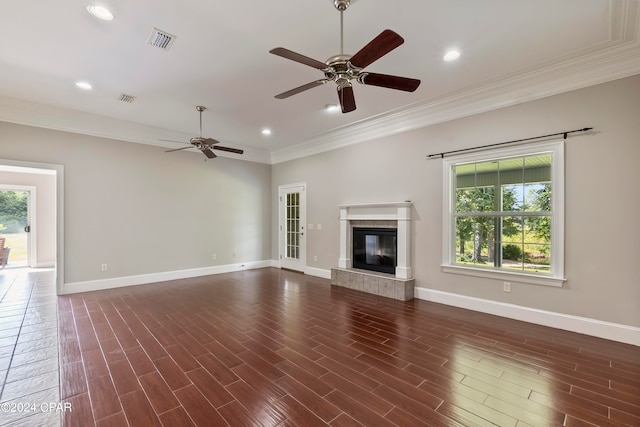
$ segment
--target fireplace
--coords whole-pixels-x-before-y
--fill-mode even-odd
[[[353,253],[353,268],[375,271],[384,273],[395,274],[397,259],[397,228],[371,228],[353,227],[353,235],[352,239]]]
[[[340,215],[340,246],[338,267],[331,269],[331,284],[381,296],[406,301],[414,298],[415,281],[411,266],[411,216],[412,202],[403,202],[354,204],[339,205]]]
[[[353,228],[379,229],[384,228],[392,228],[396,231],[395,272],[395,279],[409,279],[413,277],[411,265],[411,201],[406,202],[339,205],[340,213],[340,256],[338,260],[338,268],[346,269],[357,268],[354,264],[353,241]]]

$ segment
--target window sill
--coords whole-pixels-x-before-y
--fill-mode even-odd
[[[484,278],[522,283],[556,287],[562,287],[564,282],[567,279],[554,277],[505,271],[500,271],[478,268],[468,267],[453,265],[442,265],[442,271],[446,273],[459,274]]]

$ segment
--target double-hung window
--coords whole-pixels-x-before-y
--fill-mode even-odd
[[[564,142],[552,142],[490,150],[452,157],[444,160],[445,203],[444,222],[443,263],[444,271],[498,279],[520,281],[561,287],[564,276]]]

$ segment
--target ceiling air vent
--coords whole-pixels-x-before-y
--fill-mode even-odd
[[[123,93],[119,96],[118,100],[122,102],[128,103],[132,103],[134,102],[136,98],[135,96],[129,95]]]
[[[156,28],[153,28],[147,42],[149,44],[164,50],[168,50],[171,46],[175,39],[177,37],[166,32],[160,30]]]

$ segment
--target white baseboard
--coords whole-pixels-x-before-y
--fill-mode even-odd
[[[543,310],[483,299],[424,288],[415,288],[415,297],[424,300],[509,318],[597,337],[640,346],[640,328],[636,327],[577,316]]]
[[[274,266],[272,260],[264,260],[262,261],[257,261],[192,269],[147,274],[112,278],[80,282],[66,283],[63,286],[63,290],[62,294],[68,294],[130,286],[181,279],[245,270],[261,268]]]
[[[424,300],[467,309],[513,319],[570,331],[640,346],[640,328],[636,327],[588,318],[553,312],[505,303],[423,288],[415,288],[415,297]],[[68,294],[137,285],[245,270],[280,266],[278,260],[263,260],[250,262],[192,269],[113,278],[81,282],[67,283],[63,285],[63,294]],[[305,274],[330,280],[331,274],[330,270],[307,267]]]
[[[306,267],[304,273],[313,276],[328,279],[332,278],[331,277],[331,271],[329,270],[317,268],[310,267]]]
[[[39,262],[33,267],[36,268],[52,268],[56,266],[55,261],[50,261],[52,262]]]

